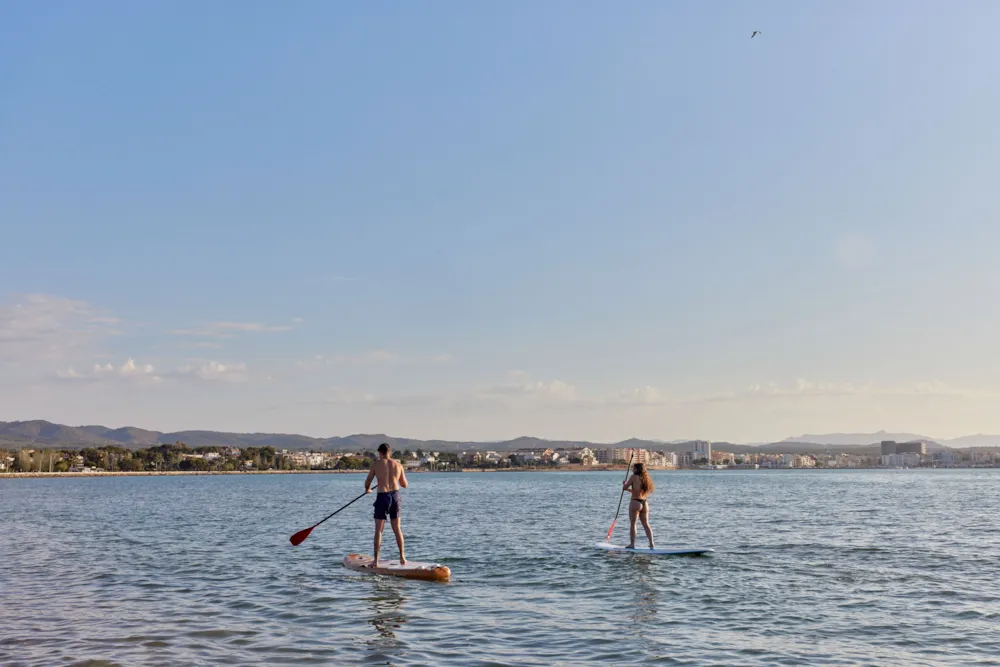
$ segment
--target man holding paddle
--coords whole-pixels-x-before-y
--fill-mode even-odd
[[[374,537],[374,558],[372,566],[377,568],[381,542],[385,519],[389,519],[396,538],[400,556],[400,564],[405,564],[404,547],[404,539],[401,531],[400,520],[401,500],[399,490],[408,486],[403,466],[391,458],[389,444],[383,443],[378,447],[379,457],[372,466],[365,481],[365,493],[371,493],[371,486],[373,479],[377,480],[377,494],[374,506],[375,532]]]

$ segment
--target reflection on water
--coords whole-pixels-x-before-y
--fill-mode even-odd
[[[394,631],[399,629],[408,622],[402,608],[406,600],[401,589],[404,583],[381,577],[374,577],[372,582],[374,594],[363,599],[370,609],[371,616],[367,622],[376,629],[379,636],[369,641],[368,645],[382,649],[395,643],[396,636]]]
[[[648,624],[657,618],[658,610],[659,592],[650,577],[651,562],[654,558],[650,556],[636,556],[632,565],[632,570],[634,577],[631,582],[634,601],[632,607],[632,622],[635,626],[635,632],[641,637],[645,637]]]
[[[635,603],[632,607],[632,622],[637,625],[636,632],[640,637],[645,637],[648,624],[656,618],[659,607],[660,593],[650,580],[649,572],[651,556],[641,556],[635,566],[636,577],[632,586],[635,593]]]

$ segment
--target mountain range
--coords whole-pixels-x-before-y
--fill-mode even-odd
[[[921,440],[927,442],[930,449],[939,446],[951,448],[984,447],[996,446],[1000,445],[1000,435],[976,434],[947,439],[930,437],[914,433],[878,431],[874,433],[850,433],[806,434],[787,439],[783,442],[790,442],[848,446],[853,445],[867,445],[878,444],[884,440],[903,442]]]
[[[510,451],[523,448],[535,449],[580,447],[603,448],[613,447],[654,449],[681,452],[690,450],[687,440],[647,440],[634,438],[616,443],[599,443],[571,440],[549,440],[526,436],[499,442],[424,440],[388,436],[383,434],[358,434],[325,438],[317,438],[296,434],[236,433],[196,430],[172,432],[161,432],[132,427],[111,428],[97,425],[69,426],[42,420],[0,422],[0,446],[17,447],[23,446],[77,448],[91,446],[115,445],[134,448],[181,441],[192,447],[220,445],[242,447],[270,445],[278,449],[305,450],[355,451],[374,448],[382,442],[387,442],[397,449],[419,449],[450,452],[472,450]],[[1000,445],[1000,436],[973,435],[950,439],[935,439],[911,433],[892,433],[881,431],[874,433],[836,433],[821,435],[803,435],[778,442],[751,445],[721,442],[713,442],[714,449],[742,453],[752,452],[775,453],[807,453],[848,451],[861,454],[877,451],[881,440],[925,440],[930,451],[947,447],[979,447]]]

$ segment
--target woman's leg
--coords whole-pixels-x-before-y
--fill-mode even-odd
[[[649,521],[649,511],[648,502],[643,505],[640,514],[639,514],[649,542],[650,549],[654,549],[654,543],[652,531]],[[635,537],[633,532],[633,542]]]
[[[630,537],[629,548],[634,548],[637,529],[636,523],[639,512],[640,503],[632,500],[629,505],[630,533]]]

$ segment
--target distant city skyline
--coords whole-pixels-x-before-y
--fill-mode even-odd
[[[333,434],[384,432],[425,439],[502,440],[522,435],[601,442],[638,438],[770,442],[799,433],[909,431],[937,439],[1000,431],[1000,360],[996,356],[1000,187],[1000,91],[993,85],[1000,4],[911,2],[710,6],[694,3],[592,7],[558,0],[542,4],[337,5],[328,3],[119,5],[122,11],[95,13],[83,5],[22,3],[3,8],[0,32],[0,419],[133,425],[165,431],[192,429]]]

